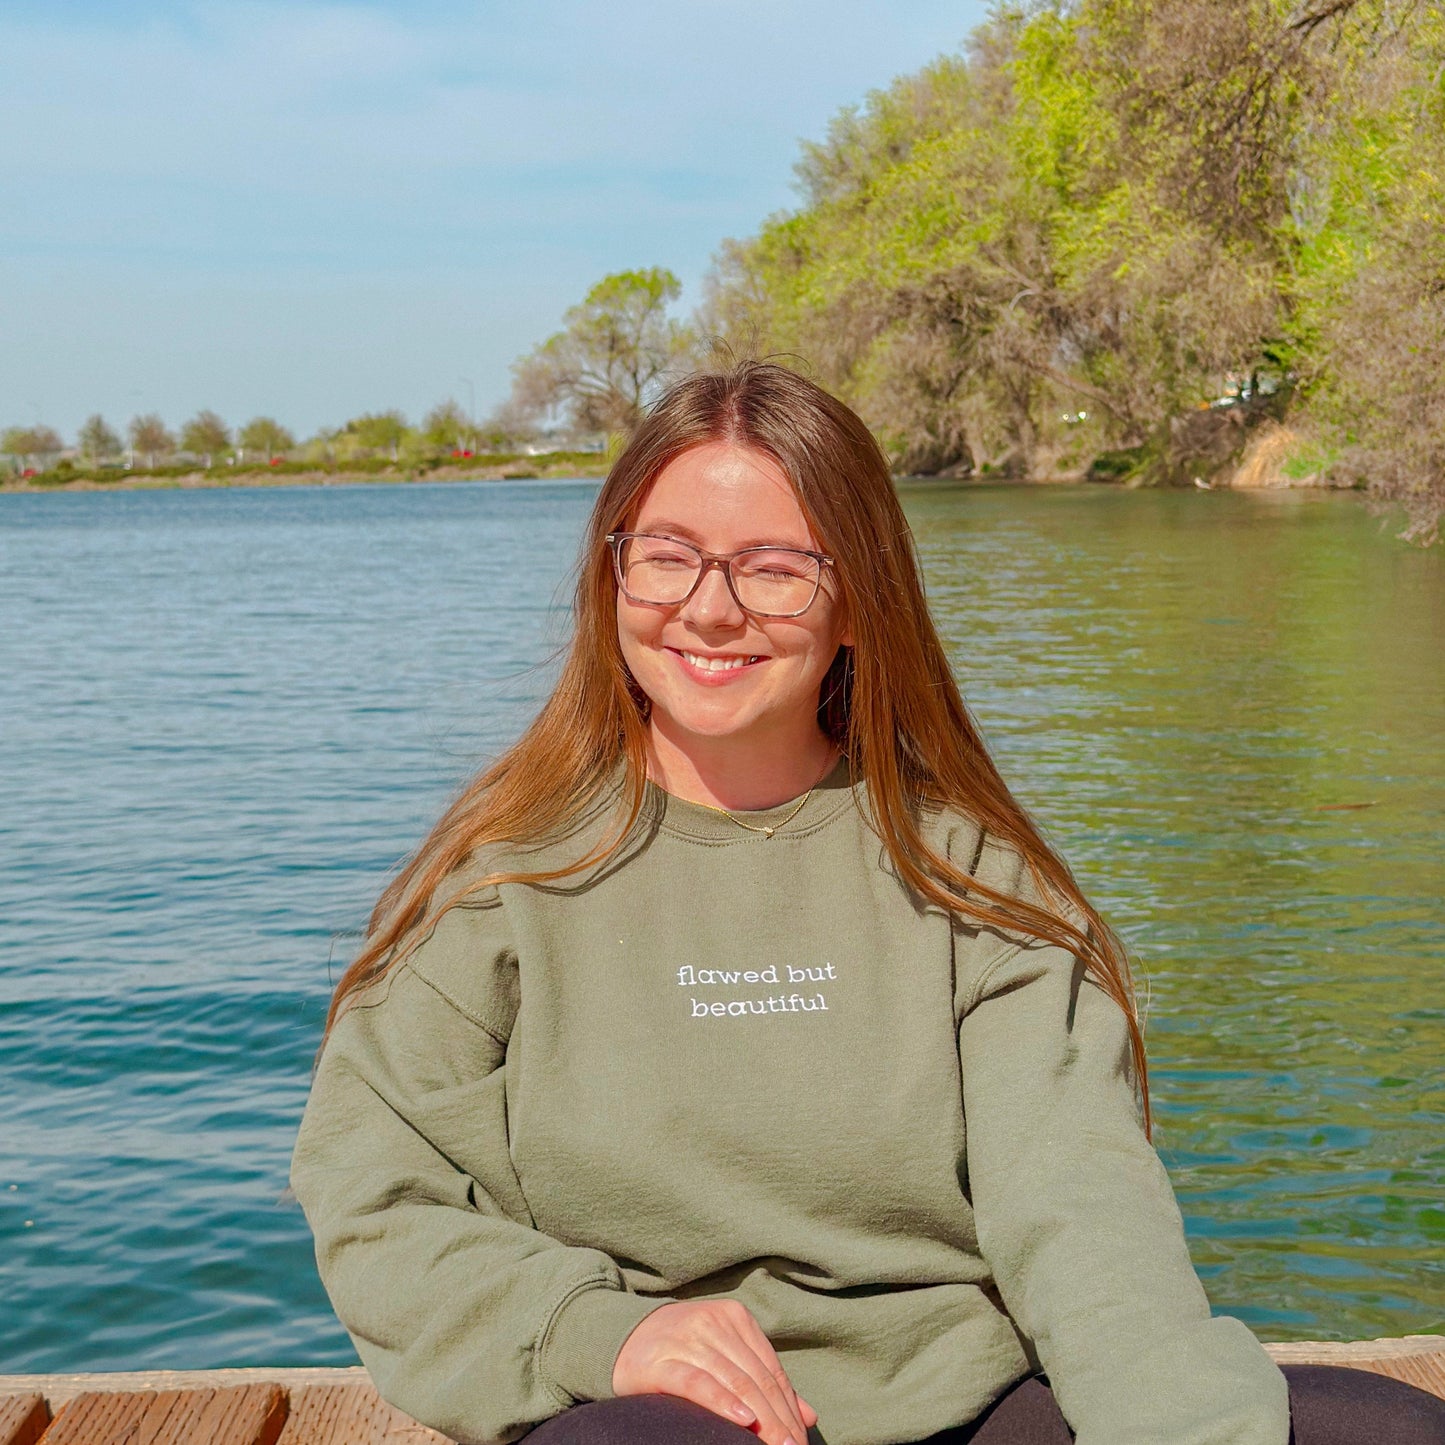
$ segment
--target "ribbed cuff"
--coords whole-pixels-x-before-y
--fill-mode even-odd
[[[651,1311],[673,1301],[667,1298],[644,1298],[600,1283],[569,1295],[554,1314],[543,1338],[538,1366],[543,1378],[578,1401],[613,1399],[612,1374],[616,1359],[628,1335]]]

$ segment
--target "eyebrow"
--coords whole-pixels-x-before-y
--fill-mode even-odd
[[[649,522],[646,526],[638,525],[634,530],[651,534],[669,535],[701,547],[700,534],[685,524],[664,519],[657,519]],[[745,550],[752,547],[772,547],[813,552],[821,549],[804,542],[781,541],[775,537],[760,537],[755,540],[746,542],[738,550]]]

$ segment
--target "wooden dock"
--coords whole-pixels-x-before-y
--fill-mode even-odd
[[[422,1426],[380,1400],[362,1368],[343,1369],[249,1369],[73,1375],[0,1375],[0,1445],[450,1445],[443,1436]],[[1393,1376],[1445,1398],[1445,1336],[1425,1335],[1344,1343],[1306,1342],[1265,1346],[1279,1363],[1334,1363]]]

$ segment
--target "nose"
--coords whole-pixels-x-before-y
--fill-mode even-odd
[[[734,627],[743,624],[746,616],[732,595],[722,563],[706,564],[694,592],[683,606],[683,615],[700,628]]]

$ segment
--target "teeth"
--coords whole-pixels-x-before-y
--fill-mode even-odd
[[[759,660],[756,656],[746,657],[711,658],[686,652],[682,652],[683,657],[692,665],[702,670],[713,671],[735,670],[740,667]]]

